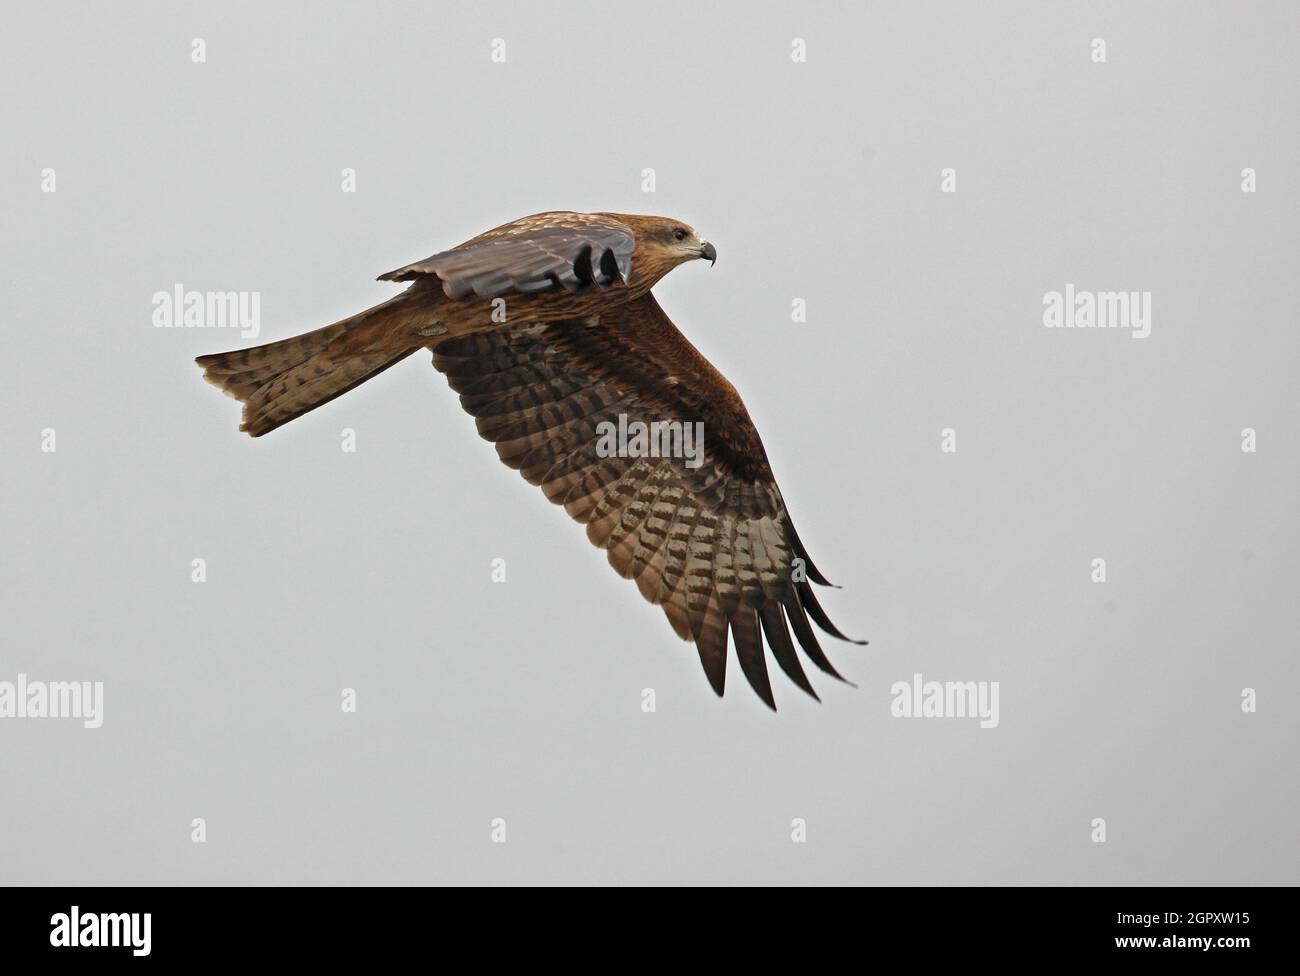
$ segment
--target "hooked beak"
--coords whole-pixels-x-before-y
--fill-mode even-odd
[[[709,260],[712,264],[716,263],[717,253],[714,245],[707,241],[702,243],[699,253],[701,258]]]

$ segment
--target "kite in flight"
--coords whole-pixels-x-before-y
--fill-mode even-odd
[[[810,560],[790,520],[758,434],[736,390],[673,325],[650,291],[675,266],[696,259],[716,260],[716,249],[679,220],[650,216],[548,212],[509,222],[452,249],[380,276],[383,281],[411,282],[406,291],[385,303],[313,332],[254,348],[199,357],[206,379],[243,402],[242,430],[257,438],[322,405],[425,347],[501,459],[580,523],[620,576],[634,580],[645,598],[662,607],[677,635],[695,644],[709,682],[720,697],[724,689],[729,634],[747,681],[769,707],[776,709],[764,654],[764,640],[777,664],[800,689],[817,698],[795,651],[795,639],[817,668],[843,681],[819,645],[809,619],[835,638],[847,640],[821,609],[809,581],[829,585]],[[635,422],[659,431],[687,426],[703,432],[703,452],[689,461],[647,450],[597,450],[598,430],[630,430]]]

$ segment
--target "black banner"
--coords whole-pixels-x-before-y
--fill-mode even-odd
[[[513,906],[507,892],[476,902],[472,894],[458,896],[458,910],[448,909],[445,891],[419,888],[179,888],[4,888],[0,932],[6,960],[36,965],[117,963],[134,966],[227,962],[373,962],[406,957],[416,945],[429,948],[495,929],[510,938],[461,943],[493,960],[516,945],[538,955],[600,945],[635,955],[679,950],[684,941],[694,945],[716,925],[720,945],[753,942],[755,920],[774,951],[797,941],[833,939],[837,953],[859,953],[863,966],[885,956],[924,965],[937,961],[1121,961],[1177,967],[1202,960],[1244,966],[1288,953],[1280,922],[1293,898],[1291,890],[1251,888],[881,888],[855,891],[757,893],[765,908],[746,908],[744,893],[707,894],[709,907],[693,906],[691,892],[656,895],[657,910],[610,904],[602,913],[586,905],[571,913],[552,895],[543,911],[532,898]]]

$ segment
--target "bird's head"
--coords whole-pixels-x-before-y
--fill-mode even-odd
[[[716,263],[717,251],[711,243],[703,239],[690,225],[672,218],[653,216],[608,214],[627,225],[635,234],[636,244],[632,259],[633,280],[656,282],[675,267],[688,261],[703,259]]]

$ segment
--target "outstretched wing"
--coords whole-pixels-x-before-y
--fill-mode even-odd
[[[407,281],[429,275],[438,277],[447,296],[455,300],[471,295],[487,299],[509,292],[528,293],[560,288],[573,292],[594,288],[605,288],[630,279],[635,237],[630,228],[614,219],[597,215],[569,213],[547,213],[524,218],[488,232],[460,246],[380,276],[379,280]]]
[[[743,673],[761,698],[775,709],[764,651],[764,637],[778,665],[804,692],[817,697],[801,665],[790,633],[820,670],[840,678],[819,645],[808,618],[830,635],[846,640],[819,606],[809,581],[827,584],[809,559],[789,519],[758,434],[734,388],[677,330],[650,294],[600,312],[600,317],[546,324],[523,324],[446,340],[435,348],[434,361],[501,458],[586,527],[589,540],[607,551],[609,562],[623,577],[635,580],[643,596],[662,607],[677,634],[695,643],[711,686],[723,695],[729,633]],[[626,422],[703,424],[703,451],[698,463],[682,457],[608,456],[599,447],[603,424],[618,425],[621,414]]]

